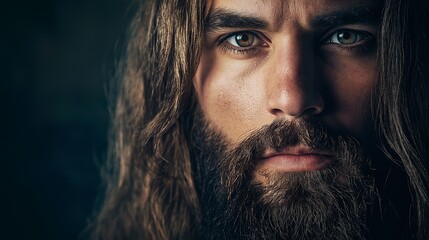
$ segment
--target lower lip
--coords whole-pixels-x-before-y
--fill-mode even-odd
[[[271,157],[262,159],[259,167],[266,169],[274,169],[279,171],[292,172],[314,171],[323,169],[331,164],[332,160],[329,156],[325,155],[312,154],[298,155],[280,154],[282,155],[278,155]]]

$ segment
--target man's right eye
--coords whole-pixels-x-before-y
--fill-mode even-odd
[[[255,43],[257,46],[261,39],[253,33],[249,32],[240,32],[242,33],[238,33],[230,35],[226,38],[225,42],[226,41],[235,47],[247,48],[252,47]]]
[[[248,31],[244,31],[240,32],[237,32],[229,34],[219,40],[218,44],[221,50],[241,57],[246,56],[248,57],[253,56],[265,47],[268,46],[267,44],[259,34],[254,32]]]

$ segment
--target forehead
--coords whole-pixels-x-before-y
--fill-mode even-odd
[[[336,11],[353,11],[362,10],[375,11],[379,9],[381,0],[210,0],[208,5],[207,14],[220,10],[224,10],[238,13],[249,16],[254,16],[263,19],[268,22],[271,27],[278,27],[287,22],[298,22],[302,25],[308,25],[312,17],[325,15]]]

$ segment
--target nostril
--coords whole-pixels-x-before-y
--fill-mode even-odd
[[[323,112],[323,108],[322,107],[314,106],[315,107],[310,107],[304,110],[300,115],[300,117],[309,116],[313,116],[321,114]]]
[[[291,117],[304,117],[313,116],[321,114],[324,110],[324,99],[320,96],[310,99],[311,98],[303,99],[305,98],[297,99],[288,99],[288,101],[272,101],[269,108],[269,112],[274,115],[277,116],[283,115],[287,115]]]
[[[273,109],[271,109],[271,114],[276,115],[274,116],[279,116],[284,114],[284,110],[283,112],[281,109],[275,108]]]
[[[283,85],[274,84],[268,89],[266,102],[268,111],[274,116],[285,115],[293,118],[300,117],[304,115],[318,115],[324,110],[325,100],[316,84],[309,84],[311,83],[304,84],[303,80],[292,79],[292,80],[286,79],[282,81]]]
[[[324,111],[325,103],[322,97],[319,94],[319,96],[313,99],[313,101],[309,101],[305,108],[302,109],[304,110],[300,113],[300,117],[310,116],[314,116],[319,115]]]

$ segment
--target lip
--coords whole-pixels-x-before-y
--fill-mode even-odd
[[[289,172],[318,171],[327,167],[333,162],[332,155],[324,152],[316,151],[310,148],[310,147],[298,145],[285,148],[282,152],[277,152],[272,149],[267,150],[262,156],[259,166],[259,168],[268,169],[272,169],[280,171]]]

